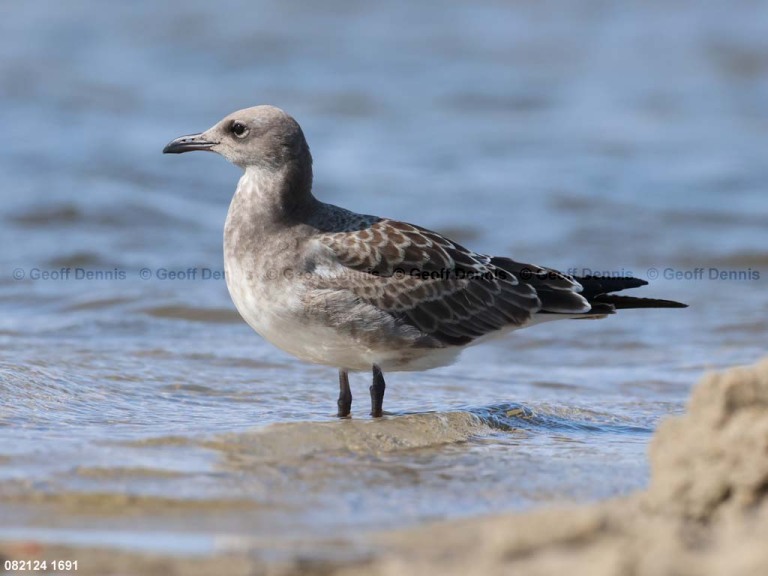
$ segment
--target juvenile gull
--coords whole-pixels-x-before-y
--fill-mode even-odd
[[[164,154],[201,150],[216,152],[244,170],[229,208],[224,231],[224,263],[227,285],[234,303],[244,320],[267,341],[302,360],[336,367],[339,371],[338,417],[350,415],[352,397],[347,376],[350,371],[372,370],[371,415],[381,417],[385,385],[383,371],[424,370],[452,363],[463,348],[486,337],[550,320],[600,318],[626,308],[679,308],[687,306],[674,301],[620,296],[612,293],[648,284],[637,278],[573,277],[551,269],[473,252],[439,234],[412,224],[353,212],[317,200],[312,193],[312,157],[299,123],[283,111],[273,106],[257,106],[233,113],[205,132],[177,138],[164,147]]]

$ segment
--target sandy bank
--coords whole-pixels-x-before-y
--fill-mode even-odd
[[[629,497],[591,506],[469,520],[433,526],[391,536],[388,541],[389,551],[378,556],[361,573],[360,566],[335,573],[381,575],[439,573],[446,575],[547,574],[626,576],[768,574],[768,359],[760,364],[705,376],[694,389],[685,415],[665,420],[655,433],[650,450],[652,479],[647,490]]]
[[[396,576],[412,574],[474,575],[515,574],[567,574],[571,576],[768,575],[768,359],[759,364],[705,376],[695,388],[685,415],[664,421],[655,434],[650,449],[652,476],[648,489],[632,496],[590,506],[544,510],[435,524],[414,529],[370,536],[370,553],[352,562],[339,564],[329,560],[297,559],[289,565],[270,564],[255,554],[241,553],[199,558],[179,558],[13,542],[0,545],[0,555],[6,558],[29,558],[56,555],[79,560],[78,575],[103,574],[316,574]]]

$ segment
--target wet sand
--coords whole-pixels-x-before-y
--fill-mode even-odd
[[[324,574],[377,576],[436,573],[451,575],[536,574],[608,575],[740,575],[768,573],[768,409],[768,358],[759,364],[706,375],[694,389],[684,415],[664,420],[654,435],[650,448],[651,481],[647,489],[623,498],[577,507],[553,507],[527,512],[429,524],[410,529],[370,534],[355,542],[329,538],[325,544],[328,554],[304,553],[300,541],[292,551],[283,550],[278,560],[267,551],[268,543],[256,546],[244,539],[229,552],[193,555],[146,554],[102,548],[48,545],[33,541],[6,541],[0,544],[0,554],[6,559],[32,559],[58,558],[78,560],[78,574],[109,574],[188,575],[218,573],[231,574]],[[388,430],[389,441],[397,445],[398,426]],[[198,515],[210,514],[211,510],[199,509]]]

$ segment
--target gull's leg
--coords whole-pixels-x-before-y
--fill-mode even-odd
[[[374,364],[372,369],[373,375],[373,382],[369,389],[371,397],[371,416],[376,418],[383,416],[383,401],[385,390],[385,382],[382,371],[378,366]]]
[[[339,369],[339,376],[340,394],[337,402],[338,410],[337,416],[340,418],[348,417],[351,411],[352,397],[348,377],[348,371]]]

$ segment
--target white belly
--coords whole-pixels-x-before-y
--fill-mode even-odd
[[[280,349],[304,361],[354,371],[367,371],[375,364],[385,371],[423,370],[446,365],[454,362],[461,349],[455,347],[411,350],[367,345],[350,334],[309,318],[305,313],[300,283],[289,286],[285,279],[259,280],[245,273],[236,262],[225,262],[227,285],[234,304],[245,321],[263,338]]]

